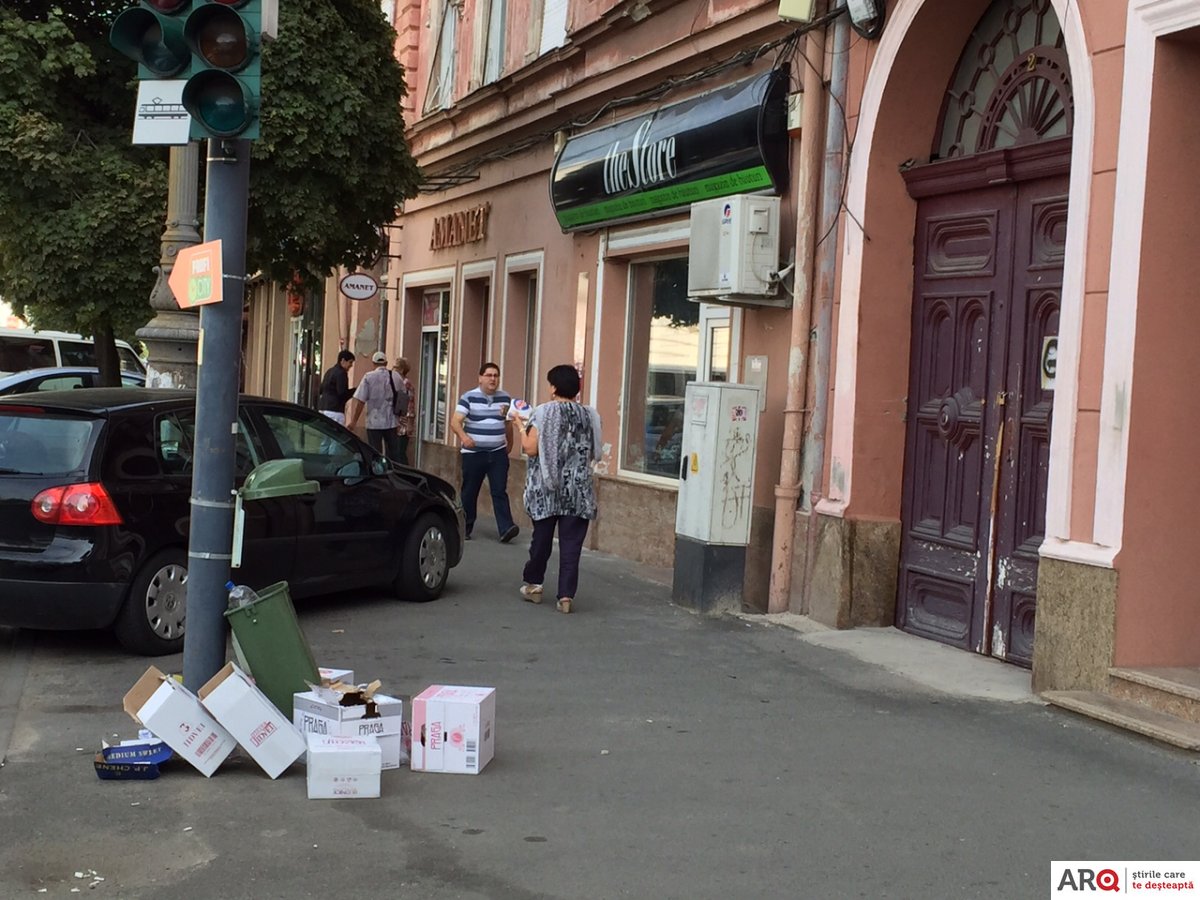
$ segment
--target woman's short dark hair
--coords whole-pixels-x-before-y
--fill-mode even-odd
[[[551,368],[547,375],[547,380],[554,390],[556,396],[564,398],[574,398],[579,394],[581,383],[578,371],[573,365],[563,364]]]
[[[355,361],[355,354],[348,350],[342,350],[338,353],[337,360],[339,363],[345,361]]]

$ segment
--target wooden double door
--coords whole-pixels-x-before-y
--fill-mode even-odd
[[[1066,231],[1068,146],[1058,157],[1041,150],[1032,161],[1010,151],[983,154],[979,159],[925,167],[906,176],[919,205],[914,252],[915,279],[897,618],[900,627],[912,633],[1027,666],[1032,663],[1039,547],[1044,534],[1053,383]]]

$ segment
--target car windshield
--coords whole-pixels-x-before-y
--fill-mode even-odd
[[[0,473],[34,475],[63,474],[80,470],[84,465],[94,432],[101,424],[95,420],[57,417],[40,413],[14,413],[11,409],[0,412]]]

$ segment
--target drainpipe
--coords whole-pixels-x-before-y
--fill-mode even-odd
[[[805,35],[804,53],[812,65],[800,58],[803,69],[803,105],[800,144],[795,256],[795,287],[792,305],[786,400],[783,413],[784,429],[779,482],[775,488],[775,520],[767,613],[787,612],[790,597],[796,512],[801,496],[800,469],[808,369],[808,349],[812,324],[812,292],[814,237],[821,161],[821,132],[824,95],[822,70],[825,40],[822,30],[812,30]]]
[[[846,128],[844,114],[846,100],[849,53],[849,16],[844,14],[836,19],[833,26],[830,101],[827,105],[826,153],[822,189],[821,245],[818,249],[816,284],[817,319],[816,323],[817,341],[815,356],[815,400],[803,465],[802,485],[807,485],[810,515],[805,562],[804,601],[807,610],[816,548],[816,505],[821,496],[825,457],[829,386],[831,369],[831,338],[838,241],[838,222],[841,210],[844,180]]]

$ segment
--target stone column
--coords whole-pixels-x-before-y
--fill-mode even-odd
[[[197,381],[197,351],[199,336],[199,312],[180,309],[168,285],[168,281],[176,256],[183,248],[200,242],[197,213],[200,142],[170,148],[169,189],[166,228],[163,234],[157,280],[150,296],[150,305],[155,312],[154,318],[135,333],[145,343],[148,353],[147,386],[165,388],[195,388]]]

